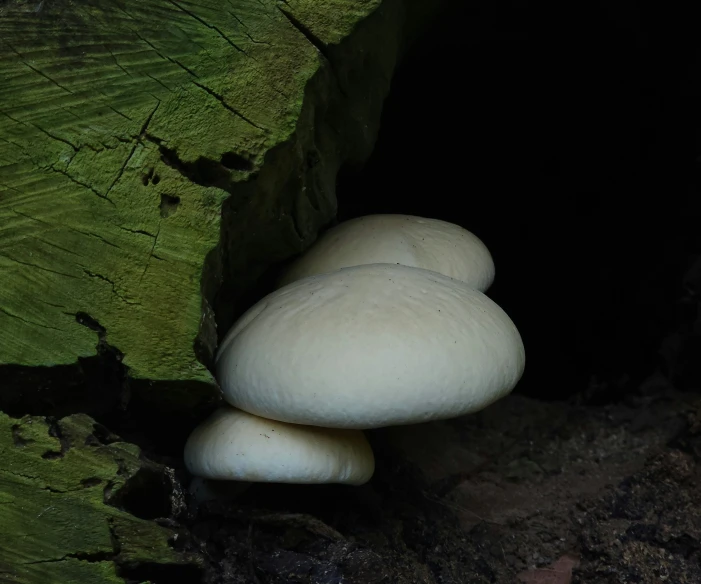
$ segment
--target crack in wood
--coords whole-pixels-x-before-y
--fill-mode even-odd
[[[101,280],[111,285],[112,291],[115,296],[116,296],[126,304],[131,305],[140,305],[140,302],[134,302],[129,300],[123,296],[117,291],[115,282],[109,278],[101,274],[93,272],[83,267],[83,272],[89,277]]]
[[[149,267],[151,259],[154,255],[154,251],[156,246],[161,227],[161,222],[159,221],[158,231],[155,236],[146,264],[139,280],[138,286],[140,287],[143,279]],[[161,258],[156,258],[159,259]]]
[[[45,168],[43,169],[49,169],[68,178],[72,182],[85,188],[86,188],[100,198],[108,201],[111,205],[116,207],[116,204],[106,195],[102,194],[89,184],[81,182],[73,177],[64,170],[58,169],[53,165]]]
[[[42,324],[37,322],[31,321],[12,313],[1,307],[0,308],[0,312],[10,317],[18,320],[28,325],[58,331],[62,333],[66,332],[62,329]]]
[[[127,227],[121,226],[119,226],[119,229],[132,233],[141,235],[145,235],[151,238],[154,238],[158,236],[156,235],[144,230],[135,229],[131,229]]]
[[[194,13],[182,7],[176,2],[173,0],[167,0],[168,2],[206,27],[213,30],[231,46],[239,52],[249,57],[251,56],[246,51],[237,45],[226,36],[217,26],[210,24],[206,21]]]
[[[146,44],[162,59],[170,62],[176,65],[186,71],[187,73],[196,78],[200,78],[197,74],[177,60],[161,53],[150,41],[145,38],[137,31],[130,29],[140,40]]]
[[[62,90],[72,95],[75,93],[60,84],[42,71],[31,65],[26,61],[26,58],[9,43],[5,40],[4,44],[9,47],[14,54],[19,57],[23,65],[24,65],[34,72],[47,80]]]
[[[137,141],[133,146],[129,154],[124,162],[121,167],[117,175],[113,180],[109,186],[106,192],[106,196],[108,197],[113,188],[116,184],[121,178],[129,162],[133,156],[139,144]]]
[[[257,124],[245,116],[227,103],[223,97],[206,86],[197,82],[193,82],[194,86],[195,85],[213,97],[222,104],[223,107],[234,114],[238,117],[252,126],[268,134],[269,130]]]
[[[79,277],[74,275],[68,274],[55,270],[27,262],[8,256],[4,254],[0,254],[0,257],[4,257],[12,262],[34,268],[51,273],[62,276],[74,279],[79,279]]]

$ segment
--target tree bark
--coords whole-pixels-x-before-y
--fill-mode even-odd
[[[266,267],[304,249],[336,214],[335,179],[340,165],[361,163],[369,154],[375,141],[382,104],[404,39],[421,9],[414,2],[330,0],[322,3],[305,1],[188,2],[159,0],[114,2],[94,0],[75,4],[21,1],[0,3],[0,266],[3,284],[0,294],[0,366],[44,367],[69,366],[100,355],[109,346],[132,380],[148,380],[137,387],[183,406],[217,393],[208,366],[217,342],[216,324],[227,329],[237,310],[236,299],[253,284]]]
[[[16,582],[113,582],[150,579],[169,567],[198,572],[198,559],[176,549],[178,531],[166,526],[180,512],[171,508],[149,510],[149,501],[173,500],[179,490],[171,468],[149,462],[137,448],[95,425],[94,418],[124,407],[135,397],[155,404],[162,417],[219,399],[218,390],[209,369],[218,338],[242,309],[241,299],[269,266],[303,250],[336,215],[335,180],[341,165],[359,165],[369,156],[377,134],[382,103],[403,44],[427,11],[417,0],[241,0],[232,2],[163,0],[90,0],[79,2],[0,0],[0,379],[0,455],[0,580]],[[167,483],[165,490],[149,499],[148,490]]]
[[[157,571],[168,566],[176,566],[185,571],[197,571],[200,561],[197,557],[175,551],[170,544],[178,538],[176,530],[155,523],[147,516],[137,517],[125,509],[134,508],[141,516],[145,510],[137,501],[169,476],[165,468],[141,459],[139,447],[120,441],[85,415],[77,414],[58,421],[29,416],[17,420],[0,413],[0,455],[3,462],[0,471],[0,581],[18,583],[45,583],[119,582],[139,568]],[[171,498],[169,508],[161,510],[167,517],[177,512],[177,499]]]

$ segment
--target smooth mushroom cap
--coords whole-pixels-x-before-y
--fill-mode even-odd
[[[374,457],[371,448],[362,432],[354,430],[341,430],[295,425],[263,418],[226,406],[217,410],[191,433],[186,444],[184,454],[185,465],[191,474],[208,479],[260,482],[301,483],[342,483],[358,485],[368,482],[374,471]]]
[[[507,314],[491,299],[466,284],[430,271],[386,263],[352,267],[300,280],[270,294],[250,309],[227,334],[218,353],[216,372],[226,400],[245,411],[281,421],[327,427],[364,429],[449,418],[479,410],[507,394],[516,385],[525,367],[525,352],[521,337]]]
[[[314,245],[288,267],[278,282],[280,287],[308,276],[331,272],[341,268],[359,265],[380,263],[397,264],[431,270],[464,282],[472,287],[485,292],[493,282],[495,270],[490,252],[479,238],[464,228],[444,221],[407,215],[382,214],[361,217],[344,222],[326,232]]]

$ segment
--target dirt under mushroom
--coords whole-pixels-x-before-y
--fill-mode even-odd
[[[515,394],[478,414],[443,422],[379,430],[369,433],[378,458],[376,477],[364,487],[257,485],[233,503],[212,502],[183,510],[178,520],[187,529],[178,546],[205,557],[204,581],[210,584],[253,584],[496,583],[526,582],[534,584],[693,583],[701,580],[701,397],[673,390],[663,377],[653,377],[619,403],[595,407],[573,403],[545,403]]]

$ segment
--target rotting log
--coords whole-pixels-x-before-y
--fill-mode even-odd
[[[162,483],[169,476],[166,468],[141,459],[139,447],[119,441],[85,415],[77,414],[57,421],[31,415],[16,420],[0,413],[0,582],[36,584],[43,583],[124,582],[123,578],[131,575],[161,573],[176,566],[184,574],[198,575],[200,562],[197,557],[175,551],[171,545],[178,536],[177,531],[119,509]],[[175,510],[167,509],[163,514],[170,515]]]
[[[0,2],[0,345],[0,372],[5,380],[0,406],[24,413],[48,394],[54,405],[61,399],[55,383],[80,385],[82,370],[96,358],[109,361],[131,381],[131,387],[160,403],[172,402],[181,409],[218,395],[208,367],[220,332],[232,323],[238,297],[254,284],[266,267],[304,249],[336,214],[335,179],[341,165],[361,163],[370,153],[377,133],[380,111],[403,43],[427,9],[414,0],[285,0],[212,1],[136,0],[69,3],[12,1]],[[27,388],[37,394],[27,403]]]
[[[208,368],[218,339],[240,309],[239,300],[270,265],[303,250],[336,214],[335,181],[340,166],[361,164],[372,151],[382,106],[401,48],[435,5],[417,0],[258,0],[181,2],[177,0],[90,0],[79,2],[0,0],[0,458],[0,581],[58,583],[149,581],[198,580],[199,558],[177,550],[178,483],[172,469],[149,462],[137,447],[111,434],[93,420],[140,398],[150,401],[165,420],[168,407],[185,413],[219,395]]]

